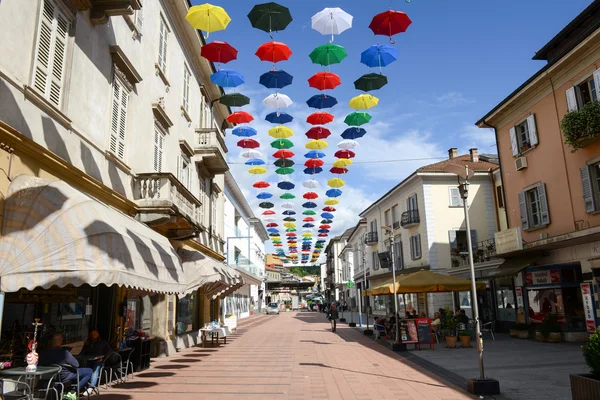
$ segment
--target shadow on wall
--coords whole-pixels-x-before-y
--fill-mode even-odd
[[[31,132],[15,98],[8,85],[3,79],[0,79],[0,119],[27,137],[32,139],[32,135]]]
[[[66,161],[72,164],[66,145],[59,132],[53,120],[45,116],[42,116],[42,125],[44,140],[48,149],[49,150]]]
[[[113,161],[108,160],[108,169],[109,177],[112,189],[117,192],[123,195],[126,195],[126,191],[120,176],[118,170]]]
[[[83,18],[78,18],[75,39],[76,48],[80,49],[90,62],[86,65],[90,65],[103,75],[107,83],[112,84],[112,69],[113,63],[111,58],[106,56],[109,55],[109,46],[117,44],[111,19],[107,24],[93,26],[87,16]]]
[[[82,141],[80,144],[81,154],[81,158],[84,169],[87,174],[101,182],[102,182],[102,176],[99,168],[93,156],[92,152]]]

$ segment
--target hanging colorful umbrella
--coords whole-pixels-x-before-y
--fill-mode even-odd
[[[348,169],[346,168],[334,167],[330,169],[330,172],[334,174],[344,174],[348,173]]]
[[[273,228],[269,228],[268,227],[267,232],[272,233],[278,233],[278,229]]]
[[[261,159],[257,158],[252,158],[254,159],[250,159],[244,163],[246,164],[244,165],[256,166],[260,165],[264,165],[265,163],[266,162]]]
[[[303,196],[303,198],[310,200],[311,200],[315,199],[319,197],[317,193],[313,192],[306,192]]]
[[[367,123],[372,119],[371,115],[365,112],[353,112],[346,116],[346,117],[343,122],[350,126],[360,126]]]
[[[283,219],[284,221],[288,222],[292,222],[296,221],[296,219],[292,217],[287,217]]]
[[[244,106],[250,103],[250,99],[246,96],[239,93],[232,93],[221,96],[219,100],[221,104],[231,107],[239,107]]]
[[[352,140],[363,137],[366,133],[367,133],[365,129],[357,127],[350,127],[345,130],[341,135],[343,139],[347,139]]]
[[[254,120],[254,119],[250,113],[243,111],[237,111],[227,116],[227,121],[237,124],[246,123],[248,123]]]
[[[243,139],[239,141],[238,140],[237,145],[238,147],[245,148],[254,149],[260,147],[260,143],[255,140],[251,139]]]
[[[254,6],[247,16],[253,27],[264,31],[268,33],[275,31],[283,31],[289,24],[292,20],[292,17],[288,8],[273,2],[259,4]]]
[[[294,233],[286,233],[286,237],[295,237],[298,236]]]
[[[305,217],[304,219],[303,217],[303,222],[314,222],[314,218],[312,217]]]
[[[287,127],[283,126],[276,126],[276,127],[269,129],[268,134],[273,137],[278,139],[287,138],[293,136],[294,132],[293,130]]]
[[[320,233],[319,232],[318,237],[328,237],[328,234],[324,233]]]
[[[254,182],[253,187],[258,188],[266,188],[270,187],[270,184],[267,182],[261,181],[259,181],[255,183]]]
[[[337,104],[337,101],[335,97],[322,94],[312,96],[309,100],[305,101],[309,107],[319,109],[330,108]]]
[[[308,79],[309,86],[317,89],[322,91],[323,90],[333,89],[341,84],[341,80],[338,75],[330,72],[318,72]]]
[[[344,140],[339,143],[338,144],[338,148],[345,150],[352,149],[353,149],[359,146],[359,143],[353,140]]]
[[[261,166],[255,166],[257,167],[253,167],[248,170],[249,173],[255,175],[265,174],[267,171],[267,169]]]
[[[310,233],[303,233],[302,236],[305,237],[310,237],[313,235]]]
[[[363,109],[368,109],[373,107],[377,105],[379,101],[377,97],[367,94],[361,94],[356,96],[349,101],[349,106],[354,109],[358,110]]]
[[[268,114],[265,118],[268,122],[276,124],[283,124],[291,122],[294,118],[292,116],[286,113],[281,112],[273,112]]]
[[[328,181],[328,186],[334,188],[339,188],[344,186],[345,184],[345,183],[342,179],[338,178],[333,178]]]
[[[318,227],[321,229],[330,229],[331,227],[331,226],[327,224],[323,224]]]
[[[289,149],[293,147],[294,143],[287,139],[278,139],[270,143],[271,147],[278,149]]]
[[[345,149],[341,150],[339,150],[333,155],[337,158],[353,158],[355,157],[355,153],[353,151]]]
[[[326,141],[322,140],[311,140],[305,144],[305,148],[315,150],[319,150],[324,149],[328,147],[328,143]]]
[[[274,206],[274,204],[270,202],[261,202],[260,204],[259,202],[259,207],[263,208],[267,208],[267,209],[275,207]]]
[[[302,171],[306,174],[309,175],[314,175],[323,172],[323,170],[321,167],[317,167],[315,168],[306,168]]]
[[[341,46],[330,43],[316,47],[309,55],[312,63],[321,65],[326,66],[333,64],[340,63],[347,55],[346,50]]]
[[[281,208],[287,209],[291,209],[295,208],[295,205],[293,203],[288,202],[280,204]]]
[[[361,62],[369,67],[384,67],[397,60],[398,56],[398,51],[395,47],[388,45],[373,45],[361,53]]]
[[[294,199],[296,196],[290,193],[285,193],[280,196],[281,199]]]
[[[190,7],[185,18],[195,29],[206,32],[205,38],[208,38],[210,33],[213,32],[226,29],[231,19],[227,13],[223,8],[206,3],[206,4]]]
[[[294,154],[292,151],[283,149],[281,150],[279,150],[273,154],[273,157],[276,158],[291,158],[295,155]]]
[[[279,93],[275,93],[266,97],[263,102],[267,107],[274,108],[284,108],[289,106],[294,103],[287,95]]]
[[[334,167],[338,167],[343,168],[348,166],[352,164],[354,162],[350,159],[337,159],[333,164]]]
[[[272,197],[273,195],[270,193],[266,192],[262,192],[255,196],[259,199],[268,199]]]
[[[395,43],[395,41],[391,39],[393,35],[403,32],[405,32],[408,27],[412,22],[406,13],[400,11],[389,10],[376,15],[372,20],[369,27],[375,35],[380,35],[389,36],[391,45]]]
[[[337,210],[333,207],[328,206],[326,207],[325,207],[321,210],[328,212],[334,212]]]
[[[312,125],[323,125],[331,122],[335,119],[333,115],[326,112],[316,112],[311,114],[307,117],[306,122]]]
[[[331,35],[331,40],[333,43],[333,35],[339,34],[352,27],[352,23],[353,17],[341,9],[336,7],[337,8],[326,8],[314,15],[311,19],[311,27],[323,35]]]
[[[274,211],[270,210],[267,210],[263,212],[262,215],[275,215],[276,213]],[[271,223],[267,225],[276,226],[278,225],[275,223]]]
[[[275,173],[279,175],[288,175],[294,173],[294,169],[293,168],[285,167],[280,167],[275,170]]]
[[[315,150],[313,150],[308,152],[303,156],[306,158],[325,158],[325,153]]]
[[[295,211],[291,210],[287,210],[282,213],[284,215],[289,215],[287,216],[294,215],[297,213]]]
[[[293,160],[289,159],[285,159],[281,158],[283,159],[277,159],[274,163],[275,166],[280,167],[290,167],[294,165],[295,164]]]
[[[261,75],[259,79],[259,83],[267,88],[274,89],[280,89],[292,84],[293,78],[290,74],[282,70],[273,70],[265,73]]]
[[[276,227],[279,225],[276,223],[270,223],[265,226],[269,227]]]
[[[296,224],[291,222],[285,222],[283,225],[288,228],[295,228],[296,226]]]
[[[321,167],[324,163],[325,162],[319,159],[308,159],[305,163],[304,165],[308,168],[317,168]]]
[[[268,61],[274,63],[282,61],[288,60],[292,53],[291,49],[285,44],[280,42],[271,41],[263,44],[258,48],[255,54],[261,61]]]
[[[206,44],[201,47],[201,56],[214,63],[222,63],[224,64],[236,59],[238,52],[236,49],[226,42],[220,41],[213,41],[213,42]]]
[[[306,210],[301,214],[306,215],[316,215],[316,212],[312,210]]]
[[[326,139],[329,135],[330,137],[331,133],[329,129],[323,127],[317,126],[319,127],[314,127],[310,129],[306,132],[306,136],[311,139],[319,140],[320,139]]]
[[[304,208],[316,208],[318,205],[316,203],[312,202],[306,202],[301,206]]]
[[[367,92],[380,89],[388,83],[387,77],[383,75],[375,73],[370,73],[362,76],[354,82],[354,85],[357,90],[361,90]]]
[[[232,134],[239,137],[249,137],[257,135],[257,131],[253,128],[248,126],[238,126],[232,130]]]
[[[244,158],[250,159],[259,158],[263,158],[263,154],[259,151],[254,149],[247,149],[243,151],[239,154]]]
[[[212,74],[210,77],[211,82],[215,84],[224,88],[227,87],[236,87],[246,82],[242,74],[236,71],[226,69],[222,69]]]
[[[296,185],[291,182],[286,181],[280,182],[277,184],[278,188],[279,188],[283,190],[292,190],[295,186]]]
[[[304,182],[303,181],[303,186],[310,189],[318,188],[319,186],[318,181],[314,180],[310,179],[312,180],[308,180]]]
[[[339,204],[339,200],[331,198],[329,199],[328,199],[323,203],[326,205],[335,205]]]
[[[333,219],[334,217],[334,215],[330,213],[326,212],[322,213],[321,216],[322,218]]]

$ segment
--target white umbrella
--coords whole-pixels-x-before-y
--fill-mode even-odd
[[[286,202],[281,204],[281,208],[290,209],[294,209],[295,207],[296,206],[292,203]]]
[[[353,16],[352,16],[341,9],[336,7],[337,8],[326,8],[314,15],[311,19],[311,27],[323,35],[331,35],[332,37],[331,41],[333,42],[333,35],[340,34],[344,31],[352,27]]]
[[[338,148],[346,150],[350,150],[354,149],[359,146],[359,143],[357,141],[351,140],[344,140],[339,143],[338,144]]]
[[[262,217],[264,218],[262,219],[266,222],[277,222],[277,218],[275,218],[271,216]]]
[[[304,187],[313,189],[318,187],[319,186],[318,181],[314,180],[308,180],[302,183]]]
[[[263,158],[263,156],[261,152],[257,150],[253,149],[247,149],[243,151],[240,154],[242,157],[250,159],[255,158]]]
[[[284,108],[290,106],[293,102],[287,95],[279,93],[274,93],[265,98],[263,102],[267,107],[274,108]]]

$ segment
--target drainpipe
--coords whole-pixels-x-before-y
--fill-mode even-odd
[[[499,145],[498,132],[496,127],[489,124],[483,119],[483,125],[491,128],[494,130],[496,146],[498,157],[499,166],[501,174],[502,185],[501,186],[501,193],[504,200],[504,212],[507,223],[507,228],[510,228],[507,209],[508,209],[507,204],[505,192],[505,185],[504,187],[505,178],[504,173],[505,171],[502,166],[502,161],[500,155]],[[498,227],[500,228],[499,218],[497,216],[498,220]],[[494,194],[495,192],[495,184],[494,186]],[[492,175],[492,182],[493,180],[493,173]]]

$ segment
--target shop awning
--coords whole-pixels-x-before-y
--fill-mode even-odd
[[[247,271],[240,267],[235,267],[235,270],[242,276],[245,283],[245,284],[258,286],[262,284],[262,282],[261,278]]]
[[[178,253],[182,260],[184,269],[188,283],[184,293],[190,293],[204,286],[206,296],[215,298],[222,295],[225,291],[236,290],[244,284],[244,280],[240,272],[210,257],[203,254],[199,251],[185,248],[179,248]]]
[[[491,279],[503,277],[514,276],[516,275],[524,269],[530,266],[536,262],[540,257],[539,255],[527,255],[529,256],[511,258],[504,261],[498,268],[487,274],[486,279]]]
[[[396,279],[396,292],[400,294],[409,293],[425,293],[442,292],[465,291],[471,290],[471,280],[434,272],[429,270],[421,270],[416,272],[398,276]],[[389,278],[377,286],[364,292],[363,296],[386,295],[393,295],[394,291],[393,279]],[[485,289],[485,283],[481,282],[476,284],[478,289]]]
[[[0,241],[0,290],[4,292],[15,292],[22,288],[31,290],[37,287],[44,288],[104,284],[108,286],[117,285],[157,292],[171,293],[184,292],[186,285],[186,280],[179,257],[167,239],[134,219],[86,195],[62,181],[51,181],[24,175],[20,175],[14,179],[9,187],[5,202],[3,226]]]

